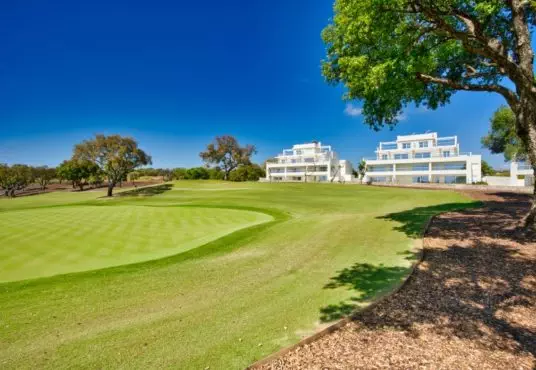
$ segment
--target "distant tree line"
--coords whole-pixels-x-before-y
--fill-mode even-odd
[[[215,167],[204,167],[182,168],[165,169],[157,168],[142,168],[128,174],[128,180],[133,182],[144,177],[162,177],[164,181],[179,180],[225,180],[226,172],[216,165]],[[229,172],[227,176],[229,181],[234,181],[238,182],[245,181],[256,181],[265,176],[265,170],[260,166],[256,164],[249,164],[247,165],[241,165]]]
[[[32,184],[38,184],[41,190],[45,190],[52,180],[57,179],[60,183],[64,181],[69,182],[73,187],[82,191],[88,186],[99,187],[106,184],[108,191],[108,197],[112,195],[113,190],[116,185],[128,181],[133,183],[146,177],[161,177],[164,181],[179,180],[203,180],[256,181],[265,176],[265,170],[260,166],[251,162],[251,156],[256,152],[256,148],[252,145],[241,147],[236,139],[231,136],[216,137],[214,141],[208,145],[206,151],[200,153],[200,157],[205,163],[204,167],[182,168],[139,168],[152,164],[151,157],[138,147],[137,142],[132,138],[115,135],[96,135],[93,139],[87,140],[75,145],[72,157],[64,161],[56,168],[50,168],[46,166],[34,167],[22,164],[15,164],[10,166],[6,164],[0,164],[0,189],[6,196],[14,197],[16,193],[27,188]]]
[[[45,166],[34,167],[22,164],[15,164],[11,166],[4,164],[0,164],[0,188],[3,192],[5,196],[14,197],[16,191],[20,191],[25,189],[31,184],[38,184],[42,190],[45,190],[50,182],[57,177],[56,169]]]

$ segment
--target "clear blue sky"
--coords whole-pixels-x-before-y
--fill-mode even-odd
[[[342,158],[357,162],[362,156],[371,156],[378,142],[394,139],[396,135],[433,130],[444,136],[459,135],[463,151],[479,152],[497,168],[504,166],[502,156],[492,156],[480,147],[480,137],[488,131],[490,114],[503,102],[500,97],[484,93],[460,93],[453,99],[452,104],[437,111],[426,111],[410,108],[404,112],[404,119],[395,130],[372,131],[362,123],[362,117],[345,114],[346,103],[341,100],[342,90],[325,84],[320,74],[320,61],[326,53],[319,34],[332,15],[331,1],[292,0],[252,1],[138,1],[134,0],[51,1],[29,0],[25,1],[3,1],[0,8],[0,162],[54,165],[69,157],[74,144],[97,133],[133,135],[152,156],[155,168],[201,165],[198,154],[215,135],[234,134],[243,144],[250,143],[259,147],[255,160],[260,162],[295,143],[318,140],[335,147]]]

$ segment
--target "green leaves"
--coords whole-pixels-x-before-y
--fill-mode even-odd
[[[490,120],[491,124],[491,129],[488,134],[481,139],[482,145],[493,153],[496,154],[504,153],[505,162],[517,159],[524,159],[528,151],[523,144],[516,133],[516,117],[510,108],[506,106],[502,106],[497,110],[496,110]]]
[[[487,0],[476,2],[464,0],[336,0],[333,21],[322,31],[322,37],[327,47],[327,56],[322,62],[322,73],[329,84],[342,84],[347,88],[345,99],[359,99],[364,101],[363,108],[365,122],[375,129],[388,125],[395,125],[400,112],[409,103],[422,104],[434,109],[449,102],[450,97],[458,90],[494,91],[504,93],[495,85],[508,75],[494,58],[515,55],[511,40],[515,39],[510,26],[511,13],[505,2],[497,0]]]

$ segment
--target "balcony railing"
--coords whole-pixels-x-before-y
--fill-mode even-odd
[[[289,165],[296,164],[304,164],[313,165],[319,163],[328,161],[333,157],[328,154],[326,155],[318,155],[314,156],[310,155],[298,156],[284,156],[272,159],[267,161],[267,163],[272,164],[285,164]]]
[[[393,156],[385,159],[380,156],[374,157],[364,157],[363,159],[367,161],[400,161],[412,159],[420,159],[443,158],[453,158],[461,156],[470,156],[473,154],[470,152],[466,152],[454,153],[450,152],[450,154],[446,156],[442,153],[441,154],[437,153],[431,153],[430,156],[426,158],[418,155],[422,155],[422,153],[417,153],[413,154],[409,153],[407,158],[396,158]]]

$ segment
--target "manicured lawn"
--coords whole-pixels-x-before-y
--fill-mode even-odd
[[[0,200],[0,280],[11,280],[112,266],[103,269],[0,284],[0,368],[58,368],[75,367],[108,368],[112,367],[139,368],[155,367],[229,369],[240,368],[316,330],[397,285],[407,272],[413,257],[411,250],[420,243],[419,233],[428,218],[439,211],[470,206],[470,201],[455,192],[383,188],[330,184],[244,184],[184,181],[175,183],[173,188],[110,200],[96,200],[100,193],[79,193],[48,194],[12,200]]]

